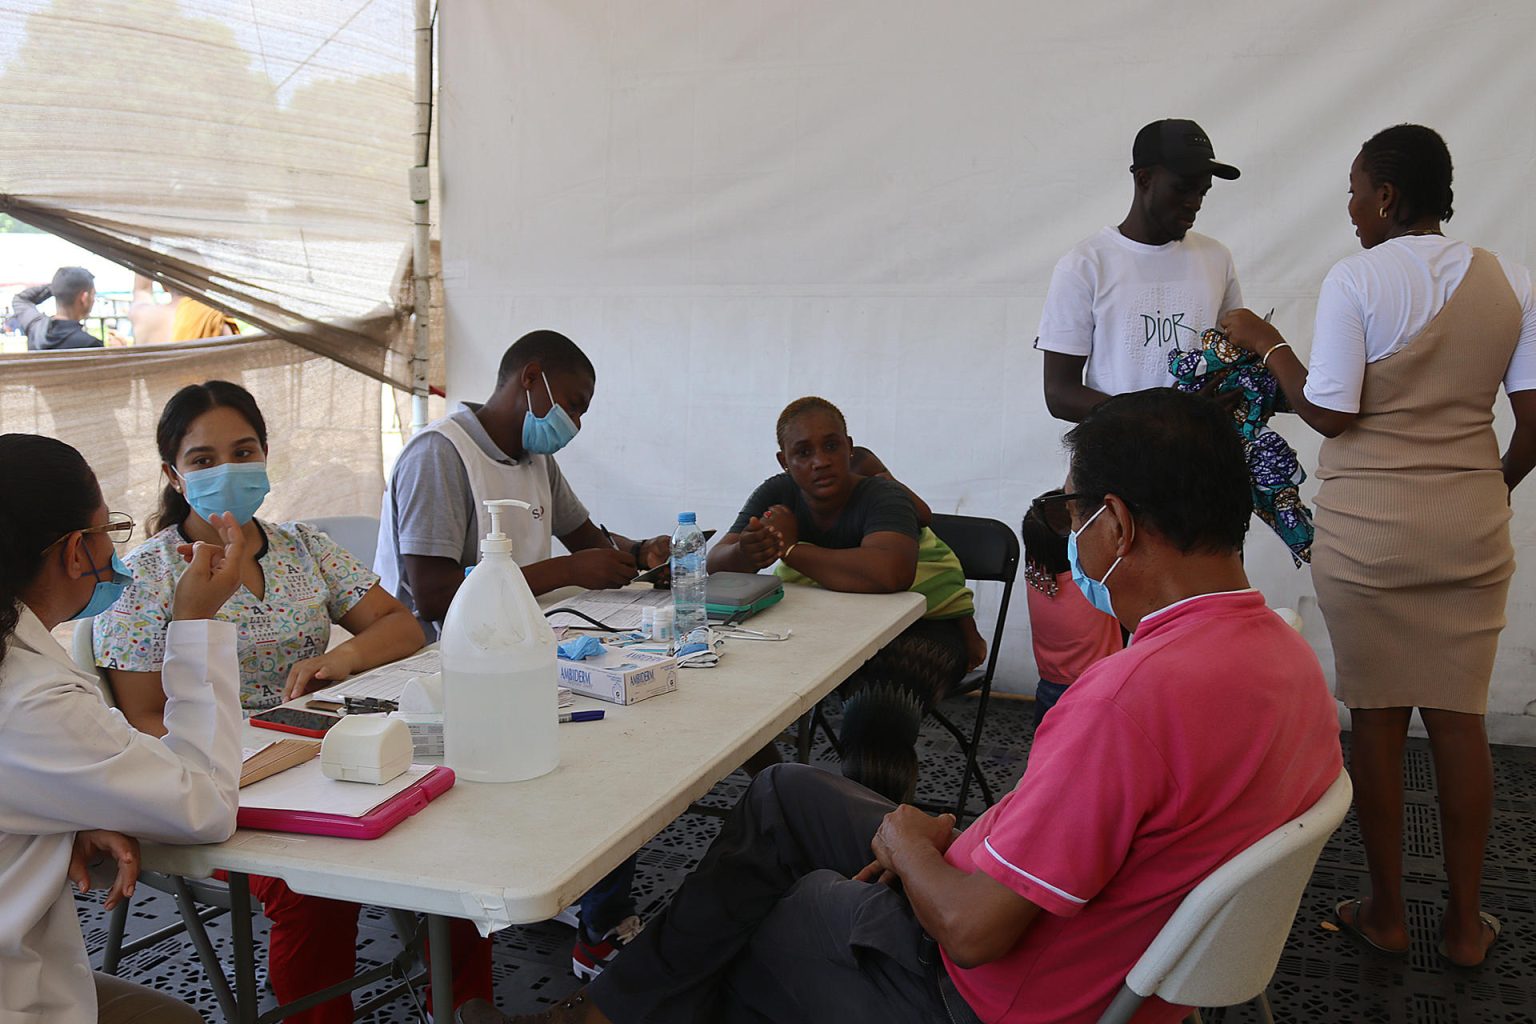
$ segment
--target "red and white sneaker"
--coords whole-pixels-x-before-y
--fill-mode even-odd
[[[639,935],[645,925],[637,915],[631,915],[609,931],[597,942],[589,942],[579,927],[572,951],[572,970],[575,977],[588,982],[594,980],[619,953],[621,949]]]

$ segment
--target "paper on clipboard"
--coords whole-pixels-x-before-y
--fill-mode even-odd
[[[391,782],[378,786],[361,783],[340,781],[324,776],[320,760],[312,760],[239,790],[239,802],[242,809],[249,808],[318,813],[360,818],[417,782],[433,769],[431,765],[414,765]]]

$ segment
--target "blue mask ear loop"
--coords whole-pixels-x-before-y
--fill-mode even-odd
[[[547,378],[547,373],[541,370],[541,377],[546,386],[546,392],[550,402],[550,409],[542,416],[535,415],[535,419],[544,420],[553,413],[554,409],[557,404],[552,395],[552,389]],[[532,416],[531,392],[525,390],[525,396],[527,399],[527,412]]]
[[[92,577],[98,582],[103,582],[100,575],[103,570],[98,569],[94,564],[94,560],[90,554],[88,545],[84,540],[85,535],[82,533],[82,549],[89,565]],[[109,560],[106,571],[115,572]]]
[[[1107,586],[1107,581],[1110,576],[1122,561],[1124,556],[1117,556],[1112,564],[1101,579],[1100,583]],[[1108,508],[1107,502],[1100,511]]]
[[[1107,587],[1107,580],[1122,561],[1124,556],[1117,556],[1102,578],[1096,581],[1099,585]],[[1108,507],[1106,502],[1076,532],[1080,536]]]

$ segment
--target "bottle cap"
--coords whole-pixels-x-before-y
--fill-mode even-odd
[[[481,540],[480,549],[482,555],[494,553],[501,554],[511,554],[513,544],[502,529],[502,517],[514,507],[522,509],[531,513],[532,507],[529,503],[513,499],[486,499],[484,504],[490,519],[489,533]]]
[[[697,520],[696,512],[680,512],[677,520],[679,524],[695,524]]]

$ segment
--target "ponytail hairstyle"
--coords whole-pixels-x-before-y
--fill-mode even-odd
[[[22,608],[21,594],[38,578],[50,546],[72,531],[87,528],[103,500],[95,475],[77,450],[58,440],[40,435],[9,433],[0,436],[0,525],[0,664],[5,659],[6,645],[18,625]]]
[[[164,466],[174,467],[185,436],[199,417],[216,408],[230,408],[240,414],[251,426],[264,452],[269,448],[266,424],[253,396],[240,385],[221,380],[211,380],[205,383],[185,386],[167,402],[157,425],[156,438],[159,455]],[[193,511],[184,496],[168,483],[163,490],[158,511],[151,519],[150,534],[157,533],[169,526],[181,524]]]
[[[1410,225],[1427,217],[1446,222],[1453,216],[1452,163],[1448,148],[1442,137],[1431,128],[1412,124],[1401,124],[1382,130],[1364,143],[1361,150],[1363,168],[1372,185],[1378,187],[1390,182],[1396,189],[1399,197],[1394,210],[1395,220],[1399,225]]]

